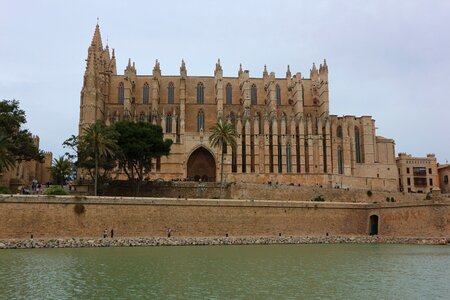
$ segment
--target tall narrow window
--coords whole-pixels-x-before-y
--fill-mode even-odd
[[[253,105],[257,105],[257,89],[255,84],[254,83],[251,87],[251,104]]]
[[[277,149],[278,155],[278,173],[282,173],[282,149],[281,140],[281,136],[278,136],[278,142]]]
[[[143,104],[148,104],[149,102],[149,87],[148,83],[145,83],[143,89]]]
[[[338,174],[343,174],[343,156],[342,147],[340,146],[339,145],[337,150],[338,154],[337,152],[338,160]]]
[[[198,83],[197,88],[197,104],[204,104],[204,87],[203,83]]]
[[[198,112],[197,121],[197,131],[200,132],[202,130],[204,130],[204,114],[203,110],[201,110]]]
[[[361,155],[360,137],[359,129],[356,125],[354,129],[355,133],[355,143],[356,157],[356,161],[357,163],[361,163],[362,162]]]
[[[237,158],[236,147],[234,147],[236,146],[232,147],[232,173],[236,173],[237,171]]]
[[[242,173],[246,173],[247,156],[246,149],[246,139],[245,128],[245,124],[242,129],[241,141],[242,145]]]
[[[173,104],[174,102],[174,86],[173,82],[170,82],[168,86],[168,104]]]
[[[229,82],[226,86],[226,104],[231,105],[232,103],[232,87],[230,83]]]
[[[281,90],[279,85],[277,83],[276,88],[276,99],[277,105],[281,105]]]
[[[269,172],[272,173],[274,172],[274,168],[273,151],[273,141],[272,136],[273,132],[272,131],[272,124],[270,124],[269,127]]]
[[[336,135],[338,138],[342,138],[343,135],[342,130],[342,126],[340,125],[338,125],[336,131]]]
[[[250,162],[251,168],[250,172],[254,173],[255,171],[255,151],[254,138],[254,134],[251,134],[250,137]]]
[[[124,102],[124,86],[122,82],[120,84],[119,82],[118,93],[118,102],[119,104],[123,104]]]
[[[291,161],[291,146],[288,142],[286,145],[286,171],[287,173],[291,173],[292,172]]]
[[[172,114],[170,113],[168,113],[166,117],[166,133],[172,133]]]
[[[296,163],[297,173],[299,173],[301,172],[300,151],[300,139],[299,130],[300,130],[298,126],[296,126],[295,136],[296,142],[295,140],[296,145],[295,152],[296,150],[295,156],[296,154]]]

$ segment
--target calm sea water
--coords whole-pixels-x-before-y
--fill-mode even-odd
[[[131,248],[40,249],[20,250],[0,250],[0,298],[9,299],[116,299],[131,298],[154,299],[364,299],[450,299],[450,246],[380,245],[348,245],[278,245],[256,246],[166,247]]]

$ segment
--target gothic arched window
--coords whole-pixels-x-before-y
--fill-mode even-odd
[[[277,105],[281,105],[281,90],[279,85],[277,83],[276,88],[276,99]]]
[[[204,104],[204,87],[203,83],[199,82],[201,83],[198,83],[197,88],[197,104]]]
[[[343,174],[343,156],[342,147],[340,146],[338,146],[337,153],[338,151],[337,155],[338,161],[338,174]]]
[[[119,104],[123,104],[124,102],[124,85],[121,81],[121,83],[119,83],[118,92],[118,102]]]
[[[200,132],[202,130],[204,130],[204,114],[203,110],[201,110],[198,112],[197,119],[197,131]]]
[[[255,84],[254,83],[251,87],[251,104],[253,105],[257,105],[257,89]]]
[[[166,125],[165,123],[166,129],[166,133],[172,133],[172,114],[169,112],[166,117]]]
[[[174,86],[173,82],[170,82],[168,86],[168,102],[169,104],[173,104],[174,102]]]
[[[292,168],[291,165],[291,146],[288,142],[286,145],[286,171],[287,173],[291,173]]]
[[[361,163],[362,161],[361,153],[360,136],[359,129],[356,125],[354,129],[355,133],[355,143],[356,157],[356,161],[357,163]]]
[[[145,83],[143,89],[143,104],[148,104],[149,102],[149,87],[148,83]]]
[[[229,82],[226,86],[226,104],[227,104],[231,105],[232,103],[232,87],[230,83]]]
[[[336,135],[338,138],[342,138],[343,135],[342,130],[342,126],[340,125],[338,125],[336,131]]]

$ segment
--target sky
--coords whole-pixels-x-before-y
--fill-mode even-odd
[[[419,0],[415,1],[356,0],[316,1],[129,1],[42,1],[0,0],[0,99],[18,99],[27,116],[26,128],[40,137],[40,149],[53,152],[54,157],[64,154],[61,143],[73,134],[77,134],[80,96],[88,49],[98,20],[104,45],[115,48],[118,74],[122,74],[129,58],[135,61],[138,74],[151,74],[156,58],[161,62],[162,75],[179,74],[180,59],[186,60],[188,75],[213,75],[216,60],[220,58],[225,76],[237,76],[239,64],[250,71],[251,77],[261,77],[264,65],[279,77],[284,77],[288,63],[293,74],[300,72],[307,78],[313,62],[318,65],[325,58],[329,67],[330,115],[371,115],[376,121],[377,135],[395,139],[397,153],[406,152],[418,157],[435,152],[439,163],[450,162],[450,1]]]

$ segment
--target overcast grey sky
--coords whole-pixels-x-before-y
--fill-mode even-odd
[[[285,76],[286,65],[290,64],[292,73],[299,71],[308,78],[312,62],[321,63],[325,57],[329,66],[330,102],[330,114],[345,115],[370,115],[376,120],[377,134],[396,140],[396,152],[407,152],[419,157],[435,152],[440,163],[450,159],[450,33],[450,1],[319,1],[111,1],[20,1],[0,0],[0,99],[19,99],[28,119],[27,127],[41,138],[41,149],[53,152],[55,157],[64,153],[61,143],[72,134],[76,134],[79,117],[79,100],[88,49],[98,17],[104,46],[108,37],[110,48],[116,48],[118,72],[122,74],[129,57],[135,61],[138,74],[150,74],[156,58],[160,61],[163,75],[178,74],[181,58],[185,59],[189,75],[212,75],[217,58],[221,59],[225,76],[236,76],[240,62],[251,75],[261,77],[264,64],[279,77]]]

